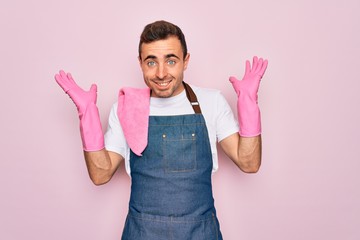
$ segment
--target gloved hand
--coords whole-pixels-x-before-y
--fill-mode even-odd
[[[83,146],[84,151],[96,151],[100,150],[104,148],[104,137],[103,133],[99,114],[98,109],[96,105],[97,97],[97,87],[94,83],[91,87],[89,91],[85,91],[79,87],[73,79],[70,73],[66,74],[62,69],[58,74],[55,75],[55,80],[60,86],[69,96],[75,104],[78,110],[79,117],[80,121],[80,130]]]
[[[253,60],[252,68],[250,65],[250,61],[246,60],[246,67],[244,76],[241,82],[232,76],[229,79],[233,86],[238,96],[237,109],[238,107],[238,119],[240,127],[240,136],[247,137],[252,137],[257,136],[261,134],[261,122],[260,111],[258,105],[258,91],[261,79],[264,74],[268,64],[268,61],[261,58],[259,59],[255,56]]]

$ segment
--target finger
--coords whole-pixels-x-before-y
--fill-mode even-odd
[[[60,86],[62,81],[62,80],[60,75],[58,74],[57,73],[54,77],[56,81]]]
[[[67,73],[66,77],[67,77],[69,84],[69,86],[72,86],[70,87],[76,89],[80,89],[82,90],[80,86],[76,83],[71,74],[72,73]]]
[[[258,63],[258,59],[257,56],[254,56],[253,59],[253,64],[251,69],[252,69],[253,72],[257,67]]]
[[[230,82],[233,83],[239,80],[235,77],[233,76],[232,75],[229,79]]]
[[[245,75],[248,75],[249,74],[251,70],[250,62],[251,61],[247,60],[245,66]]]
[[[69,87],[66,81],[65,82],[61,75],[61,71],[60,74],[56,74],[55,77],[55,79],[59,86],[66,92],[69,90]]]
[[[76,84],[76,83],[73,78],[71,74],[72,73],[67,73],[67,77],[72,83]]]
[[[259,73],[262,67],[263,63],[263,59],[261,58],[259,58],[257,66],[255,70],[256,73]]]
[[[64,80],[67,79],[66,73],[62,70],[60,70],[59,73],[60,75]]]
[[[259,72],[260,72],[261,76],[263,76],[267,68],[268,64],[268,60],[264,60],[263,64]]]
[[[96,84],[92,84],[90,90],[91,91],[96,93],[97,91],[97,85]]]

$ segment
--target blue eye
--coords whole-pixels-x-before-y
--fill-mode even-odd
[[[170,65],[174,65],[176,62],[173,60],[169,60],[168,63]]]
[[[151,67],[151,66],[155,66],[157,64],[153,61],[149,61],[148,63],[147,61],[147,65]]]

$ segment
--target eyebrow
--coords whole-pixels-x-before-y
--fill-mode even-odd
[[[180,59],[177,55],[173,54],[169,54],[165,55],[166,60],[168,58],[174,57],[178,59]],[[153,55],[149,55],[143,60],[146,61],[148,59],[157,59],[157,57]]]
[[[167,53],[166,58],[176,57],[174,58],[180,59],[177,55],[173,54],[168,54]]]
[[[143,60],[146,61],[148,59],[157,59],[157,57],[153,55],[149,55]]]

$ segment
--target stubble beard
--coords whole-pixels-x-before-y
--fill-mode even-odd
[[[149,86],[155,85],[156,87],[156,82],[166,81],[168,80],[158,79],[150,79],[145,81],[147,84],[151,89],[152,93],[151,96],[161,98],[166,98],[173,97],[175,92],[180,88],[183,83],[183,78],[184,77],[180,76],[179,81],[173,77],[170,84],[173,84],[175,81],[175,85],[171,86],[171,88],[164,91],[159,90],[155,87],[151,87]],[[180,93],[180,92],[176,94],[176,95]]]

